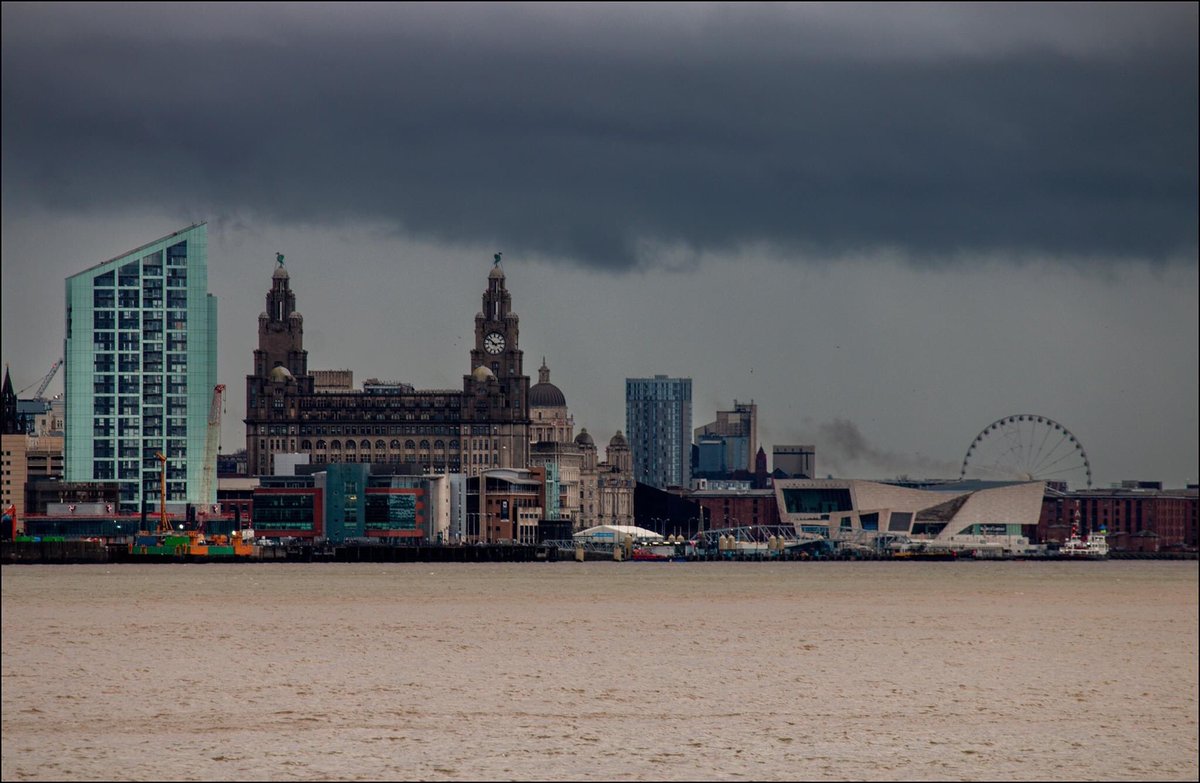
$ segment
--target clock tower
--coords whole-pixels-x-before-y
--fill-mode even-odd
[[[471,373],[465,376],[462,418],[464,429],[470,428],[470,434],[463,434],[478,446],[486,440],[488,445],[478,457],[464,460],[470,473],[473,466],[526,468],[528,459],[529,413],[527,409],[529,378],[523,373],[523,352],[519,347],[519,318],[511,309],[511,296],[506,287],[506,278],[497,252],[482,298],[482,310],[475,316],[475,345],[471,352]]]

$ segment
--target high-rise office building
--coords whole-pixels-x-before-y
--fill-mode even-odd
[[[692,430],[692,382],[690,378],[669,378],[664,375],[657,375],[652,378],[626,378],[626,431],[633,458],[633,474],[637,481],[660,488],[671,486],[688,486],[690,479],[691,440]]]
[[[202,222],[154,241],[66,278],[65,402],[64,480],[117,482],[121,510],[138,511],[144,501],[153,506],[160,499],[161,454],[165,456],[167,503],[211,504],[216,501],[216,481],[204,482],[208,414],[216,381],[217,336],[216,299],[207,290],[207,226]]]

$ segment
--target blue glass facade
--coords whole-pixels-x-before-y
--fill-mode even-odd
[[[155,506],[160,500],[160,462],[155,454],[165,454],[167,503],[215,504],[215,481],[200,498],[211,394],[216,382],[217,323],[215,298],[207,292],[207,225],[202,223],[176,232],[66,279],[65,400],[64,478],[68,481],[100,481],[118,483],[120,510],[138,511],[143,501]]]
[[[690,378],[669,378],[664,375],[657,375],[652,378],[626,378],[626,433],[632,453],[634,475],[637,481],[660,488],[671,486],[687,486],[690,481],[690,449],[692,430],[692,382]]]

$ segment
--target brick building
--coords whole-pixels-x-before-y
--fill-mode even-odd
[[[1080,535],[1101,529],[1106,529],[1109,548],[1114,551],[1151,552],[1197,547],[1197,503],[1200,492],[1196,489],[1162,490],[1113,488],[1062,492],[1051,488],[1046,491],[1037,528],[1037,539],[1041,542],[1062,542],[1069,534],[1077,513]]]
[[[697,490],[691,494],[691,499],[699,503],[705,510],[705,517],[712,529],[780,524],[777,500],[773,489],[746,489],[744,490]]]

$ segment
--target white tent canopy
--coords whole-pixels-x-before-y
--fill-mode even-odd
[[[647,540],[659,541],[664,540],[664,536],[652,530],[636,526],[624,525],[600,525],[577,532],[573,536],[574,540],[619,542],[623,541],[626,535],[631,535],[636,541]]]

